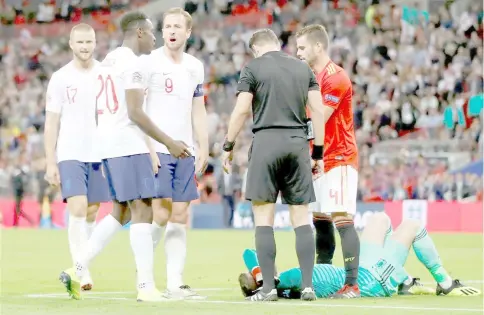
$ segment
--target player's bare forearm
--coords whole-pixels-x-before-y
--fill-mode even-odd
[[[208,136],[208,132],[207,115],[203,96],[193,98],[192,122],[200,151],[208,153],[209,141]]]
[[[146,134],[150,137],[159,142],[165,145],[167,145],[174,140],[166,134],[157,127],[153,122],[146,114],[143,110],[142,107],[144,100],[144,91],[141,89],[133,89],[131,90],[126,90],[126,99],[128,111],[128,115],[131,121],[132,121]]]
[[[253,96],[251,93],[246,92],[242,92],[238,95],[236,104],[231,116],[228,128],[227,137],[227,141],[234,142],[243,127],[248,116],[250,115]]]
[[[326,123],[332,115],[334,113],[335,109],[329,106],[323,104],[323,111],[324,121],[325,125]]]
[[[56,164],[56,156],[55,152],[58,135],[59,130],[60,114],[47,111],[46,116],[44,130],[44,147],[46,155],[46,160],[47,164]]]
[[[308,92],[308,103],[311,117],[313,124],[314,135],[315,135],[314,145],[320,146],[324,145],[325,130],[325,126],[326,120],[325,120],[323,104],[321,93],[318,91],[313,90]]]
[[[145,142],[149,150],[150,154],[156,154],[156,152],[154,148],[153,144],[150,137],[146,135],[145,138]]]

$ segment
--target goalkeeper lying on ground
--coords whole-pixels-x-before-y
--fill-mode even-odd
[[[456,279],[452,279],[443,266],[438,253],[432,240],[425,229],[421,227],[420,223],[413,220],[405,220],[393,234],[389,217],[383,213],[373,215],[361,236],[361,244],[360,265],[358,283],[363,297],[384,297],[396,294],[431,294],[455,296],[475,296],[481,294],[479,290],[463,285]],[[328,297],[342,287],[345,279],[345,269],[330,265],[318,264],[314,267],[313,278],[313,286],[318,297]],[[250,272],[241,274],[239,280],[242,291],[245,296],[252,296],[262,284],[262,280],[256,252],[252,250],[246,249],[243,255],[244,262]],[[403,267],[407,258],[411,245],[419,260],[429,271],[437,283],[436,291],[422,286],[414,279],[410,277]],[[299,298],[299,293],[301,282],[301,273],[299,268],[294,268],[285,271],[275,278],[279,296],[286,298]]]

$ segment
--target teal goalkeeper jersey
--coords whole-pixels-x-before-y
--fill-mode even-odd
[[[342,288],[344,284],[346,274],[344,268],[336,267],[332,265],[318,264],[314,266],[313,277],[313,286],[318,297],[327,297]],[[371,273],[364,268],[360,267],[358,277],[358,283],[362,296],[367,297],[382,297],[386,295],[382,287]]]

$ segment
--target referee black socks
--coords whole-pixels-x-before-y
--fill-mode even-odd
[[[294,229],[296,236],[296,251],[301,271],[302,277],[302,282],[301,289],[309,288],[313,288],[312,278],[314,266],[315,254],[315,242],[313,232],[311,227],[308,223],[307,225],[300,226]]]
[[[275,274],[276,243],[275,240],[273,227],[269,226],[257,226],[255,230],[255,240],[257,256],[261,270],[263,280],[269,279],[273,279]],[[265,293],[269,293],[273,289],[276,287],[274,281],[263,281],[263,287],[262,291]]]

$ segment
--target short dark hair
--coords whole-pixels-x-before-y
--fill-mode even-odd
[[[133,30],[142,26],[141,24],[145,22],[148,18],[147,15],[141,12],[135,11],[137,12],[133,12],[127,13],[121,20],[121,24],[120,22],[122,32],[125,33],[129,31]]]
[[[252,35],[252,36],[249,41],[249,49],[251,49],[252,50],[254,45],[262,44],[271,43],[279,45],[280,43],[278,38],[274,32],[270,29],[262,29],[257,31]]]
[[[307,38],[310,42],[314,44],[318,42],[321,43],[324,49],[327,50],[329,46],[329,37],[328,35],[325,27],[321,25],[313,24],[314,25],[309,25],[304,27],[296,33],[296,38],[302,37],[303,36],[307,36]]]

